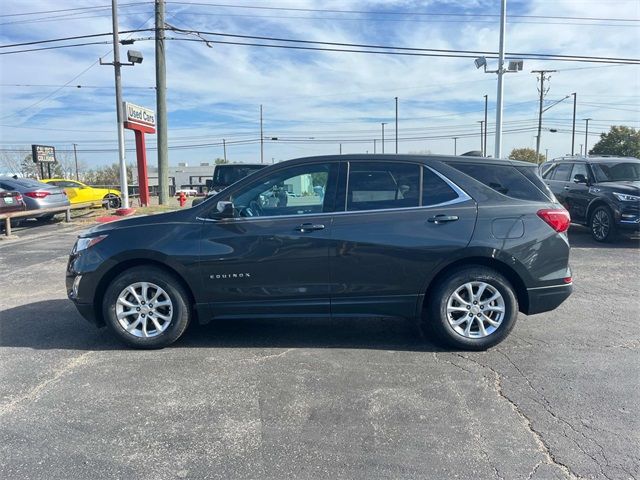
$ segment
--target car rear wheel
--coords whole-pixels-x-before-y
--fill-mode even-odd
[[[121,204],[121,200],[120,197],[114,194],[109,194],[104,197],[104,202],[105,208],[114,209],[120,208]]]
[[[599,242],[608,242],[613,241],[616,237],[616,231],[615,220],[613,214],[609,208],[605,206],[599,206],[594,211],[591,217],[590,226],[592,237]]]
[[[45,223],[49,222],[54,218],[55,214],[48,214],[37,217],[36,216],[36,220],[41,223]]]
[[[103,303],[103,315],[108,326],[124,343],[137,348],[162,348],[171,344],[180,338],[188,326],[191,317],[189,297],[182,285],[170,274],[156,267],[135,267],[120,274],[109,285],[105,293]]]
[[[518,311],[518,303],[512,286],[506,278],[494,269],[478,266],[455,270],[439,281],[437,287],[426,301],[428,303],[425,309],[427,326],[437,339],[449,346],[467,350],[485,350],[501,342],[509,334],[516,322]]]

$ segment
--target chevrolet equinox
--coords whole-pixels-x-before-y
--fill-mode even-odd
[[[107,325],[124,343],[137,348],[160,348],[179,340],[192,319],[204,324],[214,319],[332,316],[388,316],[422,320],[435,338],[455,348],[481,350],[496,345],[511,332],[519,312],[530,315],[555,309],[572,293],[568,235],[569,215],[538,176],[535,164],[489,158],[394,155],[342,155],[297,159],[270,166],[236,183],[193,208],[161,214],[131,218],[95,227],[80,235],[70,254],[66,279],[68,295],[83,316],[98,326]]]

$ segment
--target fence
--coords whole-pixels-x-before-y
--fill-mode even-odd
[[[35,210],[30,210],[0,214],[0,221],[4,220],[5,224],[5,234],[7,237],[11,236],[11,218],[31,218],[35,216],[39,216],[41,214],[58,213],[65,212],[65,222],[71,222],[71,210],[89,208],[95,206],[95,203],[83,203],[61,207],[54,207]]]

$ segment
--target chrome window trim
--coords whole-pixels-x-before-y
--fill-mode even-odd
[[[323,216],[363,214],[386,212],[411,211],[438,208],[448,206],[473,200],[469,195],[456,184],[438,171],[427,165],[421,164],[417,164],[429,169],[451,187],[458,196],[457,198],[444,202],[438,204],[409,207],[402,207],[381,209],[361,210],[346,210],[347,195],[345,195],[344,211],[324,212],[302,214],[282,215],[278,215],[258,217],[240,217],[220,219],[209,219],[201,217],[196,217],[196,219],[206,222],[220,222],[227,223],[231,221],[264,220],[270,220],[282,218],[306,218],[314,216]],[[350,162],[347,162],[347,183],[350,169]],[[419,197],[422,198],[422,190]],[[405,163],[413,163],[411,162],[402,162]]]

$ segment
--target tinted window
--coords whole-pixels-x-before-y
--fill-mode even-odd
[[[383,162],[354,162],[350,164],[347,194],[347,210],[351,211],[414,207],[419,206],[420,198],[420,165],[414,164]]]
[[[548,198],[524,175],[515,168],[509,165],[475,164],[467,164],[451,163],[450,165],[496,191],[504,195],[514,198],[526,200],[548,201]]]
[[[584,163],[578,163],[574,164],[573,169],[571,175],[571,181],[575,179],[576,175],[582,175],[586,178],[588,179],[589,177],[587,170],[586,164]]]
[[[263,168],[263,166],[257,165],[223,165],[215,167],[213,180],[215,185],[221,185],[228,186],[249,175]]]
[[[538,174],[536,167],[516,167],[517,170],[522,174],[530,181],[539,189],[550,199],[555,200],[555,197],[552,192],[549,188],[542,180]]]
[[[640,162],[636,163],[628,162],[612,163],[594,163],[592,166],[594,173],[598,182],[621,181],[640,181]]]
[[[458,197],[457,193],[442,179],[436,174],[428,168],[424,167],[423,170],[423,184],[422,205],[426,206],[439,204],[454,200]]]
[[[569,181],[570,176],[573,164],[569,163],[563,163],[558,165],[555,169],[551,179],[557,181]]]
[[[553,164],[545,164],[541,165],[540,170],[542,178],[546,179],[549,178],[552,173],[554,168],[557,165]]]
[[[40,188],[44,186],[43,183],[39,182],[39,181],[27,178],[19,178],[17,179],[13,179],[6,181],[8,185],[14,184],[22,187],[31,188]]]
[[[331,188],[330,182],[335,183],[335,172],[338,164],[313,164],[293,167],[277,172],[250,185],[233,196],[234,206],[241,216],[248,217],[294,215],[320,213],[326,210],[327,189]]]

